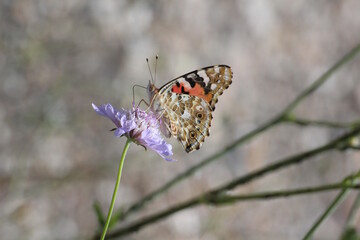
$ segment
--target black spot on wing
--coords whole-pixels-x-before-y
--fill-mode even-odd
[[[186,152],[188,153],[192,151],[192,145],[187,145],[185,149]]]
[[[181,93],[185,94],[189,94],[189,92],[185,91],[184,86],[182,86],[181,89]]]
[[[184,75],[185,80],[189,83],[191,87],[194,87],[196,83],[200,85],[201,87],[205,87],[205,85],[203,77],[199,76],[198,71],[193,71],[195,72],[192,72],[186,75]]]
[[[185,80],[189,83],[192,88],[195,86],[195,82],[193,78],[189,77],[191,78],[187,77],[185,77]]]
[[[194,74],[196,77],[195,81],[199,84],[200,84],[201,87],[205,87],[205,83],[203,77],[200,77],[198,74],[198,72],[195,72]]]
[[[192,88],[195,87],[196,84],[198,84],[204,89],[204,93],[207,94],[211,91],[211,87],[210,89],[211,83],[209,83],[206,87],[206,85],[204,81],[203,77],[199,76],[197,71],[196,71],[184,76],[184,79],[189,83]]]
[[[209,87],[204,87],[204,93],[207,94],[211,91],[211,88]]]

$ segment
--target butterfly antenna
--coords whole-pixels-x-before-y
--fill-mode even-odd
[[[151,81],[154,85],[154,80],[150,67],[148,58],[146,58],[146,60],[148,68],[151,78],[152,81]]]
[[[153,83],[154,85],[157,79],[156,77],[157,67],[158,57],[159,59],[158,55],[156,55],[155,64],[155,70],[154,79],[154,83]]]
[[[134,108],[135,105],[135,85],[133,85],[132,89],[133,99],[132,104]]]

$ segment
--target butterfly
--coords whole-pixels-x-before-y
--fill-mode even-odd
[[[215,109],[215,105],[218,101],[218,97],[223,94],[223,91],[228,88],[232,81],[232,71],[230,67],[226,65],[214,65],[190,72],[172,80],[158,88],[150,81],[147,87],[151,110],[158,116],[161,132],[167,137],[173,136],[179,140],[187,153],[189,153],[200,148],[206,137],[210,135],[209,130],[211,126],[212,113]]]

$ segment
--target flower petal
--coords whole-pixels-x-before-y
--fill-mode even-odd
[[[124,135],[126,132],[121,128],[117,128],[114,132],[114,136],[116,137],[120,137]]]
[[[116,116],[116,117],[120,122],[121,127],[125,132],[129,132],[137,127],[137,125],[133,117],[128,119],[129,116],[127,116],[131,114],[130,113],[126,114],[118,112]]]
[[[147,129],[142,132],[140,137],[141,141],[137,140],[140,142],[145,146],[153,150],[158,153],[161,157],[168,161],[176,161],[168,157],[174,154],[172,152],[172,147],[171,145],[166,143],[165,141],[160,135],[158,129],[156,132],[155,130],[150,128],[151,129]]]
[[[113,121],[114,124],[118,127],[120,127],[120,122],[116,117],[116,115],[118,111],[110,104],[105,104],[101,105],[98,107],[93,103],[92,102],[92,106],[95,111],[100,115],[108,118]]]

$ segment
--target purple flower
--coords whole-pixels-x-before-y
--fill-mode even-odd
[[[150,148],[159,154],[163,158],[168,161],[175,161],[168,157],[172,155],[172,146],[166,143],[164,139],[161,136],[159,129],[158,121],[155,115],[151,112],[147,113],[139,108],[132,108],[131,110],[123,109],[118,110],[114,108],[111,104],[103,104],[98,107],[94,104],[92,104],[93,109],[100,115],[109,118],[115,124],[116,128],[114,134],[117,137],[125,136],[130,139],[134,142],[146,148]]]

